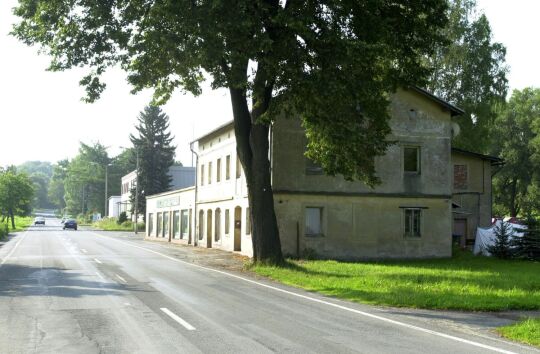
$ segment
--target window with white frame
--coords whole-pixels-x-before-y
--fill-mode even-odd
[[[148,234],[149,236],[153,236],[153,231],[154,233],[153,226],[153,213],[149,213],[148,216]]]
[[[422,210],[418,208],[405,208],[404,211],[404,235],[407,237],[421,237],[421,216]]]
[[[204,168],[204,164],[201,164],[200,173],[200,184],[201,186],[204,185],[204,177],[205,173],[204,175],[205,170]]]
[[[189,223],[188,210],[186,209],[181,211],[180,230],[181,228],[180,238],[183,239],[183,238],[188,236],[189,228]]]
[[[229,155],[227,155],[226,158],[226,177],[225,175],[226,180],[229,180],[230,178],[230,165],[231,161],[230,160],[231,156]]]
[[[230,221],[229,209],[225,209],[225,235],[229,235]]]
[[[323,207],[305,207],[305,235],[310,237],[317,236],[322,236],[323,232],[322,227]]]
[[[221,180],[221,158],[219,158],[217,159],[216,168],[216,182],[220,182]]]
[[[208,184],[211,184],[212,182],[212,162],[209,162],[208,165]]]

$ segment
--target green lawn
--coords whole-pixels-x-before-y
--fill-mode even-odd
[[[94,223],[91,226],[98,229],[108,231],[133,231],[134,229],[133,223],[130,221],[126,221],[119,225],[114,218],[107,218]],[[138,223],[138,231],[144,231],[145,227],[144,223]]]
[[[11,229],[11,222],[10,220],[9,226],[10,232],[12,232],[21,231],[25,229],[29,226],[33,224],[34,219],[35,218],[31,216],[23,217],[15,216],[15,224],[16,228],[15,229]]]
[[[315,260],[311,261],[288,261],[286,266],[280,267],[261,265],[254,265],[251,269],[258,274],[269,277],[286,284],[352,301],[371,304],[414,308],[486,311],[497,311],[513,309],[524,309],[535,310],[540,309],[540,263],[524,261],[506,261],[462,253],[451,259],[385,262],[367,262],[359,263]]]
[[[512,340],[521,342],[540,347],[540,318],[530,318],[519,322],[513,325],[502,327],[497,330],[501,335]]]

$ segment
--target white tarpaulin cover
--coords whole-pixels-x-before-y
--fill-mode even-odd
[[[484,255],[489,256],[491,255],[487,247],[495,244],[496,237],[495,234],[495,229],[497,226],[500,227],[502,220],[497,220],[493,225],[488,228],[482,228],[478,227],[477,229],[475,242],[473,252],[475,255],[480,254]],[[510,230],[508,231],[513,231],[513,237],[519,237],[523,236],[524,231],[528,228],[524,225],[512,223],[508,223]],[[512,237],[509,238],[512,239]]]

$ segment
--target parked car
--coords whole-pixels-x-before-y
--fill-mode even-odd
[[[70,229],[78,230],[77,229],[77,221],[73,219],[68,219],[64,222],[63,226],[63,230]]]
[[[36,217],[34,220],[34,225],[39,225],[37,224],[45,225],[45,218],[41,217]]]

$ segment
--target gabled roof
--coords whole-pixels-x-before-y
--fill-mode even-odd
[[[464,114],[465,112],[464,110],[438,97],[424,89],[416,86],[410,86],[410,90],[411,89],[437,103],[451,112],[451,117],[456,116]]]
[[[452,153],[458,153],[479,158],[483,160],[491,161],[492,166],[493,165],[500,165],[504,164],[504,160],[501,158],[495,156],[487,155],[482,154],[462,149],[453,147],[452,149]]]

